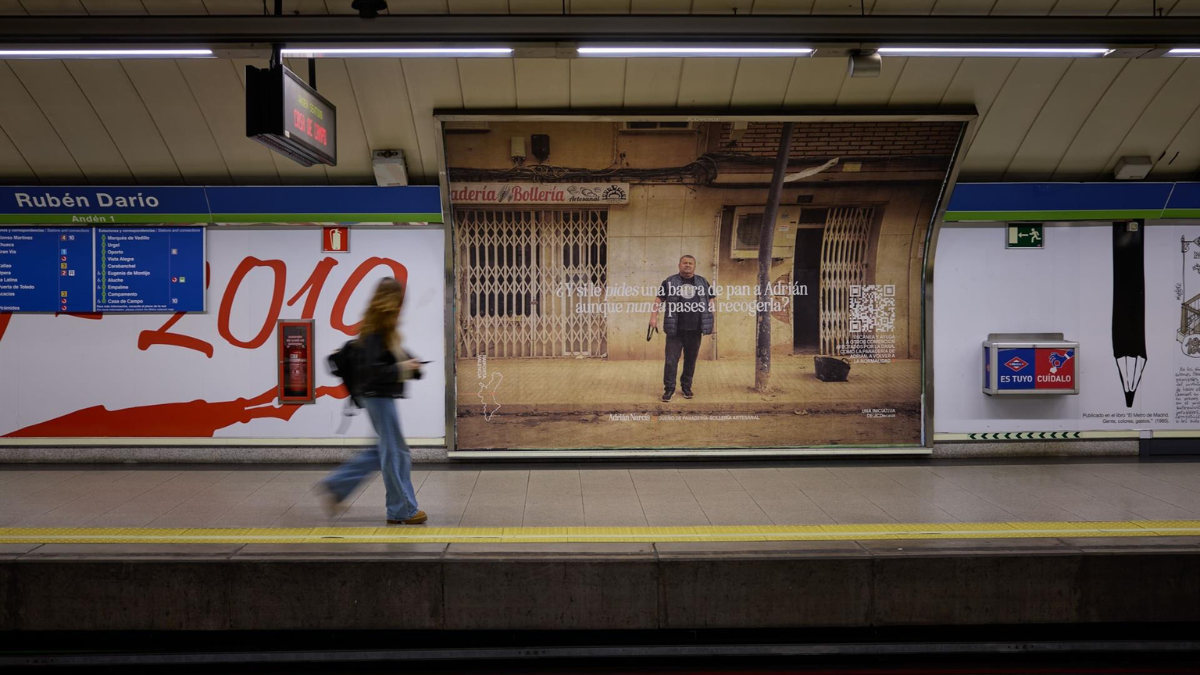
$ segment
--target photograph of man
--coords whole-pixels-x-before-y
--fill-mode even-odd
[[[650,325],[657,328],[659,311],[665,302],[666,308],[662,329],[666,337],[663,402],[670,402],[675,390],[679,358],[683,355],[683,370],[679,380],[684,397],[690,400],[693,396],[693,379],[702,336],[712,334],[714,325],[713,289],[708,281],[695,273],[696,259],[690,255],[685,255],[680,258],[678,265],[679,272],[669,277],[662,282],[652,309]]]

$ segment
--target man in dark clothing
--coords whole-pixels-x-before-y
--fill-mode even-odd
[[[713,289],[707,280],[695,274],[696,261],[693,256],[685,255],[679,259],[679,273],[667,278],[661,285],[653,307],[650,325],[657,328],[659,309],[666,303],[665,319],[662,330],[667,335],[664,372],[664,391],[661,401],[669,402],[676,388],[676,376],[681,352],[684,360],[682,376],[678,377],[684,397],[690,400],[693,396],[692,383],[702,336],[713,333]]]

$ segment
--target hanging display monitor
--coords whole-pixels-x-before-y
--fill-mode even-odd
[[[137,227],[133,228],[97,228],[95,234],[96,260],[95,311],[106,313],[139,312],[205,312],[205,229],[197,227]]]
[[[49,228],[20,227],[16,228],[0,228],[0,312],[93,312],[93,241],[91,228]]]
[[[305,166],[317,164],[337,165],[336,107],[285,66],[279,65],[264,69],[246,66],[247,124],[247,136]]]

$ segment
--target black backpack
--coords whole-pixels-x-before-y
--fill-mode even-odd
[[[351,339],[344,343],[342,347],[331,354],[327,360],[331,374],[341,379],[349,394],[349,399],[357,408],[363,408],[363,403],[361,399],[362,384],[358,375],[362,369],[358,366],[362,359],[362,347],[356,339]]]

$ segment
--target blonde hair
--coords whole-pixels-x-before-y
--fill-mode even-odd
[[[395,347],[398,340],[397,328],[399,315],[405,297],[405,286],[393,277],[387,277],[380,280],[369,303],[360,327],[360,336],[379,334],[383,336],[385,344],[389,349]]]

